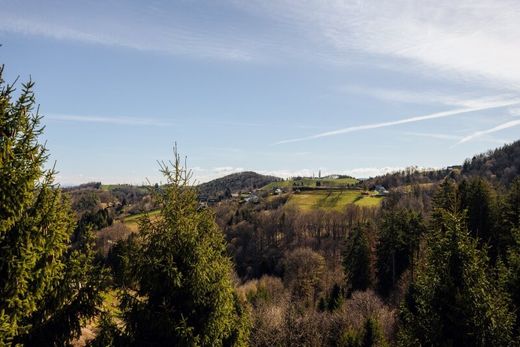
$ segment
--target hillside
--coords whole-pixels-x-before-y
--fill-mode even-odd
[[[389,188],[399,187],[404,185],[433,183],[438,182],[453,172],[460,173],[459,178],[478,176],[503,185],[508,186],[512,181],[516,177],[520,174],[520,140],[515,142],[489,151],[485,153],[479,154],[465,160],[462,166],[453,166],[446,168],[436,170],[432,169],[428,170],[422,170],[415,167],[411,167],[404,170],[375,177],[363,181],[364,185],[370,188],[376,185],[382,185]]]
[[[228,194],[243,191],[248,191],[261,188],[273,182],[282,181],[279,177],[263,175],[250,171],[232,174],[201,184],[197,186],[200,195],[204,195],[210,197],[217,198],[220,196],[225,196]]]
[[[289,207],[295,207],[303,211],[310,211],[314,210],[327,211],[333,210],[338,211],[344,211],[347,206],[353,204],[362,207],[378,207],[383,199],[383,196],[369,195],[364,195],[362,191],[353,189],[351,190],[321,190],[307,191],[296,194],[290,194],[286,206]]]
[[[478,176],[485,177],[493,181],[497,181],[505,185],[509,185],[515,177],[520,174],[520,140],[512,143],[487,152],[482,154],[477,155],[472,158],[465,161],[462,170],[463,175],[468,176]]]

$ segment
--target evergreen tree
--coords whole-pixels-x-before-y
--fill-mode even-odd
[[[419,248],[419,242],[421,235],[425,232],[425,228],[421,215],[415,212],[403,209],[388,211],[383,215],[379,234],[379,238],[376,251],[377,253],[377,263],[376,261],[378,283],[377,284],[378,292],[386,298],[400,277],[413,263]]]
[[[520,341],[520,229],[512,229],[513,241],[507,252],[507,264],[506,288],[511,295],[511,299],[516,317],[515,330],[517,341]]]
[[[511,342],[512,322],[512,315],[509,311],[507,296],[488,274],[487,255],[477,248],[476,241],[470,237],[464,224],[464,218],[458,214],[439,209],[436,212],[443,217],[437,221],[444,225],[437,225],[428,238],[428,247],[424,267],[418,272],[416,280],[410,287],[400,312],[401,326],[399,341],[401,345],[468,346],[505,346]]]
[[[457,188],[452,179],[446,178],[439,186],[433,198],[433,204],[434,208],[441,209],[452,212],[456,212],[458,210],[459,200],[458,192]]]
[[[360,346],[363,347],[383,347],[388,345],[385,340],[377,319],[370,317],[365,322],[363,330],[363,337]]]
[[[495,223],[497,210],[496,194],[493,188],[488,182],[481,178],[473,178],[467,184],[464,180],[459,186],[460,202],[460,211],[466,210],[467,222],[468,228],[472,236],[478,239],[481,247],[489,246],[489,254],[493,262],[496,261],[499,243],[497,229]]]
[[[334,284],[331,290],[331,292],[327,301],[327,306],[328,310],[332,312],[339,308],[340,308],[343,303],[343,293],[340,286],[338,284]]]
[[[40,126],[41,117],[33,109],[35,101],[32,81],[24,84],[19,97],[14,99],[14,87],[3,82],[3,65],[0,72],[0,344],[49,345],[62,345],[79,335],[82,321],[96,313],[96,305],[101,301],[98,289],[103,277],[102,271],[94,264],[94,256],[91,250],[92,242],[87,232],[75,246],[70,243],[75,224],[68,200],[63,197],[54,183],[54,170],[45,170],[44,165],[48,157],[46,149],[37,141],[44,128]]]
[[[346,277],[346,286],[349,295],[354,291],[363,291],[370,287],[372,282],[370,267],[370,247],[366,231],[366,226],[360,224],[354,227],[347,239],[343,251],[343,266]]]
[[[127,332],[134,345],[161,346],[165,345],[204,346],[239,345],[247,341],[248,322],[246,313],[235,295],[232,278],[232,263],[226,255],[226,249],[223,235],[215,222],[213,212],[209,209],[199,209],[196,192],[190,185],[190,174],[181,164],[180,158],[175,149],[175,161],[172,168],[163,164],[161,170],[167,180],[167,184],[153,190],[153,194],[161,210],[160,216],[156,221],[146,217],[140,222],[140,232],[137,239],[137,249],[131,262],[132,272],[137,285],[123,297],[122,304]]]
[[[508,193],[506,198],[505,215],[504,220],[507,228],[511,229],[516,228],[520,228],[520,177],[517,177],[513,182],[509,188]]]

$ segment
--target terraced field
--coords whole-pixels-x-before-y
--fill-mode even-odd
[[[378,207],[382,200],[382,197],[362,195],[360,190],[339,190],[337,191],[308,191],[295,194],[292,194],[286,205],[288,207],[296,207],[304,211],[315,210],[313,209],[332,210],[341,210],[350,204],[367,207]]]

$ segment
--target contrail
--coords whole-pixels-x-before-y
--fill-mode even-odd
[[[515,105],[520,103],[520,99],[507,100],[509,101],[498,102],[481,106],[461,108],[419,116],[412,117],[399,120],[377,123],[348,127],[332,131],[317,134],[306,137],[284,140],[275,143],[275,145],[304,141],[343,134],[365,130],[387,127],[403,124],[423,121],[433,119],[448,117],[478,111],[504,107]]]
[[[502,130],[510,128],[516,126],[520,125],[520,120],[513,120],[515,121],[510,121],[499,125],[487,130],[479,131],[476,132],[463,138],[459,141],[458,140],[457,145],[460,144],[464,143],[479,137]]]

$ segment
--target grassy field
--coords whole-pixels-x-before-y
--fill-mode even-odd
[[[127,217],[123,218],[123,222],[130,230],[134,231],[138,231],[138,225],[139,219],[145,215],[145,213],[139,213],[141,214],[137,214]],[[160,210],[156,210],[148,212],[148,214],[152,220],[158,217],[160,212]]]
[[[291,188],[295,182],[300,186],[303,182],[303,186],[308,187],[316,187],[316,182],[321,181],[321,186],[334,187],[340,187],[359,183],[358,180],[354,178],[322,179],[312,178],[304,178],[300,180],[288,180],[276,182],[273,182],[263,187],[262,190],[271,190],[275,188]]]
[[[313,191],[303,192],[296,194],[292,194],[286,206],[290,207],[293,206],[305,211],[317,209],[328,210],[341,210],[350,204],[367,207],[378,207],[383,198],[372,196],[366,196],[361,194],[361,191],[357,190],[345,190],[343,191]]]

